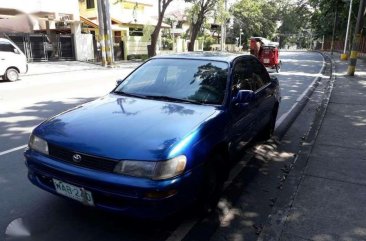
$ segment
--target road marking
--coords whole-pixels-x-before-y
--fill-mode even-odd
[[[23,146],[19,146],[2,152],[0,152],[0,156],[5,155],[9,153],[14,152],[25,148],[29,145],[21,145]]]
[[[188,233],[198,221],[200,219],[196,218],[192,218],[183,222],[166,240],[167,241],[175,241],[182,240],[182,238],[186,236]]]

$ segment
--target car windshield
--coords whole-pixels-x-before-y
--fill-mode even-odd
[[[222,104],[224,99],[227,80],[228,64],[224,62],[202,60],[180,59],[154,59],[149,61],[139,68],[128,77],[116,88],[115,92],[117,93],[153,99],[181,102],[189,102],[205,104]]]

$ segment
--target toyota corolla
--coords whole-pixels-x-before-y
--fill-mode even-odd
[[[208,210],[215,206],[224,182],[228,175],[232,161],[232,155],[258,136],[269,138],[273,132],[280,100],[279,84],[277,79],[269,76],[264,66],[254,56],[219,53],[191,53],[187,54],[155,57],[147,61],[119,83],[114,90],[102,98],[86,103],[46,120],[33,130],[29,142],[29,147],[25,152],[29,180],[35,185],[51,193],[91,206],[138,217],[164,217],[196,202],[204,209]]]

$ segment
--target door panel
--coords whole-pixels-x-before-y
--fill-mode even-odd
[[[256,76],[257,86],[259,87],[256,91],[256,95],[258,103],[258,114],[257,119],[258,117],[257,125],[258,123],[258,132],[267,125],[271,117],[272,111],[274,104],[274,87],[271,83],[269,75],[267,71],[263,65],[259,61],[255,60],[253,63],[254,68],[254,72]]]
[[[253,101],[244,106],[239,104],[232,102],[230,108],[230,112],[232,120],[232,131],[231,129],[232,144],[231,149],[234,151],[240,150],[243,147],[253,138],[255,132],[256,126],[256,110],[255,106],[257,102]],[[236,96],[239,90],[252,90],[253,88],[251,79],[252,77],[252,70],[251,63],[242,58],[242,59],[237,60],[234,66],[232,78],[233,78],[231,89],[232,93],[232,96]]]

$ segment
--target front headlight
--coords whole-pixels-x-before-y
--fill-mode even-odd
[[[38,137],[32,134],[29,141],[29,147],[32,149],[40,152],[47,155],[49,154],[48,145],[46,141],[41,138]]]
[[[182,155],[177,157],[170,159],[166,161],[150,162],[146,161],[130,161],[128,160],[119,162],[115,167],[114,172],[125,175],[148,178],[156,180],[168,179],[169,178],[174,177],[184,172],[187,160],[185,156]]]

